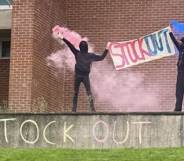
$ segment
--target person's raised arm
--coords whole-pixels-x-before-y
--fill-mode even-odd
[[[180,49],[180,45],[176,39],[173,33],[171,31],[169,34],[173,42],[177,48],[178,49]]]
[[[78,52],[78,50],[74,47],[75,46],[66,39],[64,37],[63,40],[70,49],[75,56]]]
[[[108,52],[108,49],[105,49],[103,53],[104,54],[99,55],[93,54],[92,57],[93,61],[99,61],[103,60],[106,56]]]

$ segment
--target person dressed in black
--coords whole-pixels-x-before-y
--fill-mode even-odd
[[[184,37],[181,38],[180,41],[177,41],[173,33],[171,32],[169,33],[171,38],[173,42],[177,48],[179,52],[179,56],[177,64],[177,74],[176,91],[176,98],[175,111],[182,111],[182,106],[184,91]]]
[[[85,87],[87,93],[90,110],[93,112],[97,111],[95,110],[93,98],[90,85],[90,81],[89,76],[91,68],[91,65],[93,61],[99,61],[103,60],[106,56],[108,52],[108,48],[107,50],[106,48],[102,55],[97,55],[93,53],[89,53],[88,50],[88,45],[86,41],[81,41],[79,45],[79,49],[81,50],[76,49],[73,44],[70,43],[66,38],[62,37],[62,40],[65,42],[72,52],[74,54],[76,62],[75,67],[75,73],[74,86],[74,90],[73,103],[72,112],[76,112],[77,108],[77,104],[79,89],[81,83],[83,83]]]

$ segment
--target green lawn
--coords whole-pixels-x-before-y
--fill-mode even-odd
[[[184,161],[184,148],[170,148],[160,149],[156,148],[148,149],[120,149],[98,150],[82,150],[60,149],[18,149],[0,148],[0,161]]]

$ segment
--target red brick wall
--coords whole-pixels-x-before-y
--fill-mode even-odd
[[[57,77],[54,76],[54,68],[47,67],[46,57],[52,53],[54,49],[58,49],[61,47],[57,43],[51,36],[53,27],[58,24],[59,26],[65,22],[64,17],[65,11],[64,13],[65,4],[63,0],[50,0],[44,1],[36,0],[35,10],[34,33],[34,44],[33,65],[33,75],[32,98],[32,111],[48,111],[53,112],[57,111],[58,112],[63,110],[63,79],[62,74]]]
[[[3,108],[7,107],[8,99],[8,89],[9,85],[8,87],[9,83],[9,59],[0,59],[0,110],[6,110]]]
[[[168,25],[170,19],[184,20],[183,13],[184,3],[180,0],[171,1],[165,0],[136,0],[132,1],[122,0],[73,0],[48,0],[44,1],[36,0],[15,0],[13,8],[12,29],[12,53],[10,65],[10,76],[9,99],[10,111],[59,111],[71,111],[73,91],[73,73],[66,70],[58,77],[54,77],[53,72],[54,68],[47,68],[45,58],[53,51],[59,49],[56,42],[54,42],[50,36],[50,29],[56,24],[62,24],[61,20],[70,28],[77,31],[82,35],[89,37],[91,41],[96,47],[96,51],[99,52],[103,50],[108,40],[113,41],[128,40],[140,37],[158,30]],[[165,109],[172,110],[174,107],[175,98],[174,97],[175,92],[176,64],[176,57],[169,57],[140,65],[118,72],[122,75],[129,70],[133,72],[139,71],[145,75],[145,85],[154,86],[159,87],[159,96],[161,100],[160,106]],[[87,98],[83,87],[82,86],[79,98],[79,111],[87,111]],[[97,111],[114,111],[117,109],[113,109],[103,102],[98,102]],[[112,62],[108,55],[107,59]]]
[[[90,1],[82,0],[78,1],[74,0],[66,0],[66,9],[67,26],[75,30],[81,34],[86,36],[90,38],[91,42],[95,44],[97,51],[102,51],[107,41],[115,41],[128,40],[135,39],[163,28],[168,26],[170,19],[184,20],[183,13],[184,3],[180,0],[173,1],[163,0],[136,0],[132,1],[122,0],[112,0],[114,1],[106,0],[88,0]],[[174,108],[175,98],[176,59],[175,57],[171,57],[158,60],[154,61],[133,67],[126,70],[120,71],[119,74],[122,75],[127,71],[137,72],[138,71],[144,74],[145,77],[144,84],[150,86],[150,88],[155,86],[159,87],[159,96],[161,100],[160,108],[167,110],[171,110]],[[68,72],[65,76],[65,79],[70,81],[65,81],[65,104],[67,107],[71,107],[71,101],[73,93],[73,86],[72,82],[73,74]],[[87,109],[86,99],[86,95],[82,86],[82,91],[80,97],[79,110],[83,111]],[[106,110],[113,111],[117,109],[108,108],[107,104],[102,103],[96,107],[98,111],[102,111]],[[111,61],[109,57],[107,58]]]
[[[26,111],[30,111],[31,103],[31,92],[32,74],[32,70],[33,40],[33,36],[34,14],[34,0],[31,1],[27,0],[21,1],[23,0],[15,0],[14,3],[12,13],[12,27],[11,48],[10,70],[9,96],[9,110],[12,111],[18,112],[19,111],[23,112]]]
[[[59,49],[58,45],[51,36],[51,30],[54,25],[64,23],[64,2],[61,0],[48,0],[44,1],[36,0],[15,0],[13,4],[12,19],[12,46],[11,53],[10,76],[9,99],[9,111],[20,112],[27,112],[34,111],[32,112],[55,111],[61,111],[63,107],[62,102],[62,90],[63,86],[62,82],[62,78],[57,78],[53,76],[53,72],[54,68],[48,68],[46,62],[46,58],[53,50],[57,45],[57,49]]]

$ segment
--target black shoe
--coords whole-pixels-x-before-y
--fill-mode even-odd
[[[182,107],[175,107],[174,111],[177,112],[181,112],[182,111]]]
[[[72,109],[72,112],[76,112],[76,109]]]
[[[91,112],[96,112],[96,110],[94,109],[92,109]]]
[[[183,112],[180,110],[174,110],[174,112]]]

